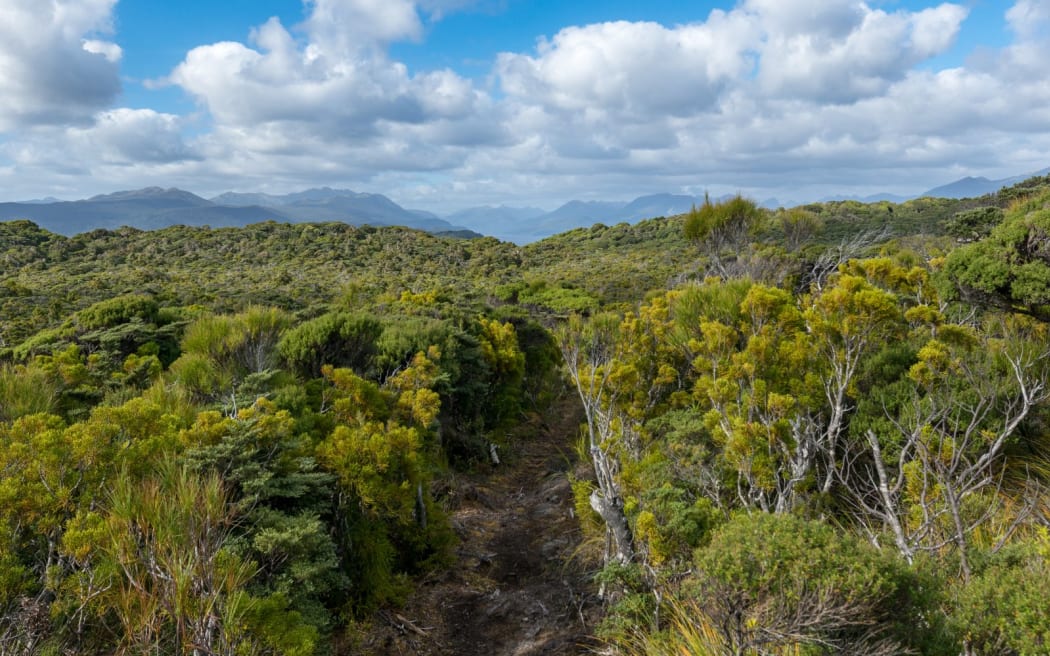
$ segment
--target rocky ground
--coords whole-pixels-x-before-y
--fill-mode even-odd
[[[577,465],[572,449],[579,421],[574,402],[565,398],[546,422],[534,421],[526,435],[517,436],[501,455],[501,464],[470,475],[459,474],[450,483],[446,501],[459,540],[456,565],[427,579],[403,608],[380,611],[360,648],[365,654],[436,656],[562,656],[594,653],[595,644],[590,637],[601,608],[591,581],[594,565],[580,548],[582,538],[573,510],[569,474]]]

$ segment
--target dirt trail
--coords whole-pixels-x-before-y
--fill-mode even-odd
[[[557,407],[546,424],[536,423],[528,437],[520,438],[502,454],[503,463],[487,472],[458,476],[448,495],[452,524],[460,539],[456,565],[422,584],[403,609],[383,611],[363,647],[364,653],[379,655],[460,656],[565,656],[594,653],[589,637],[599,610],[593,585],[579,558],[573,558],[582,537],[572,513],[573,505],[568,475],[575,466],[571,445],[579,423],[574,404],[568,398]]]

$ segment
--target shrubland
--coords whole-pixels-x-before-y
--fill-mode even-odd
[[[483,463],[562,393],[576,396],[585,418],[578,451],[592,472],[573,481],[576,506],[606,611],[600,632],[613,651],[650,654],[897,653],[1038,653],[1046,649],[1046,616],[1039,586],[1047,571],[1050,361],[1046,227],[1050,180],[1037,179],[979,200],[920,199],[901,204],[837,202],[769,212],[742,198],[702,205],[686,216],[576,230],[523,248],[489,239],[461,240],[402,229],[319,224],[97,231],[66,239],[23,221],[0,225],[0,643],[13,653],[325,654],[347,648],[348,626],[406,598],[427,573],[452,566],[455,538],[441,494],[442,480]]]
[[[601,548],[603,592],[611,608],[600,631],[620,652],[653,654],[906,653],[937,654],[1038,653],[1047,647],[1037,576],[1048,544],[1046,419],[1050,392],[1050,327],[1045,321],[1043,220],[1050,209],[1050,190],[1028,185],[1002,204],[954,212],[926,234],[828,239],[828,220],[811,207],[766,214],[744,198],[704,205],[685,218],[684,229],[697,254],[695,275],[622,311],[575,318],[559,329],[559,342],[588,421],[579,454],[593,462],[595,477],[576,481],[577,507]],[[973,215],[992,222],[974,237]]]

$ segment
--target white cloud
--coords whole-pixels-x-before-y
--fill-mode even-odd
[[[200,157],[181,135],[184,120],[176,116],[148,110],[117,109],[100,112],[89,126],[39,126],[25,130],[13,141],[0,145],[0,156],[5,155],[28,182],[59,187],[70,177],[93,179],[98,182],[134,182],[134,186],[147,186],[149,177],[183,168],[199,166]]]
[[[115,87],[82,104],[54,103],[50,110],[73,106],[76,112],[46,119],[68,123],[55,128],[39,127],[13,136],[0,150],[26,176],[58,171],[64,181],[87,175],[112,181],[108,186],[181,185],[200,192],[255,188],[282,191],[327,183],[389,194],[401,202],[442,198],[453,204],[528,202],[575,197],[621,197],[656,191],[739,191],[792,198],[821,181],[827,194],[854,190],[917,191],[965,174],[1006,175],[1044,167],[1050,147],[1050,85],[1050,0],[1019,0],[1004,14],[1015,38],[1010,45],[940,71],[925,63],[949,51],[967,22],[965,3],[945,3],[918,10],[893,10],[902,3],[849,0],[743,0],[694,22],[677,26],[621,21],[567,27],[540,40],[531,52],[503,52],[493,63],[491,79],[479,84],[450,70],[410,70],[389,55],[392,42],[424,39],[424,24],[455,10],[483,10],[497,0],[307,0],[309,15],[301,25],[287,27],[275,18],[255,29],[247,43],[225,42],[197,46],[168,77],[200,103],[202,117],[178,117],[150,110],[110,109]],[[123,52],[106,38],[106,18],[114,0],[81,0],[50,29],[56,52],[114,75]],[[9,5],[42,18],[36,4],[0,0],[0,27]],[[0,42],[0,73],[16,49]],[[0,95],[0,125],[16,116]],[[11,178],[0,156],[0,186]],[[48,113],[37,110],[32,121],[43,123]]]
[[[796,34],[812,35],[827,40],[840,40],[848,36],[862,23],[865,13],[870,11],[864,3],[854,0],[746,0],[742,5],[741,10],[762,18],[763,27],[772,32],[789,35]]]
[[[184,121],[177,116],[148,109],[134,109],[120,108],[100,113],[92,126],[85,128],[70,128],[67,132],[67,141],[73,148],[75,153],[87,161],[96,161],[104,164],[134,166],[163,164],[198,158],[192,148],[183,140],[182,133]]]
[[[1006,12],[1006,18],[1012,29],[1024,37],[1038,36],[1050,23],[1050,3],[1046,0],[1019,0]]]
[[[939,54],[951,45],[968,11],[960,6],[946,3],[923,11],[887,13],[852,0],[750,0],[743,9],[753,13],[763,32],[762,42],[756,46],[760,54],[758,79],[764,92],[776,97],[804,98],[820,102],[847,103],[882,93],[894,82],[901,79],[917,63]]]
[[[120,48],[98,37],[111,31],[112,10],[117,0],[4,0],[0,5],[0,133],[33,125],[87,122],[96,111],[109,105],[120,92],[118,61]]]
[[[652,23],[608,23],[563,29],[551,41],[541,40],[535,56],[504,52],[496,66],[503,90],[512,97],[555,110],[577,111],[594,106],[610,111],[615,119],[649,120],[654,116],[693,116],[711,109],[724,99],[725,89],[745,87],[755,76],[760,94],[774,98],[799,98],[822,102],[851,102],[883,93],[892,83],[903,78],[914,65],[949,48],[968,12],[959,5],[945,4],[918,12],[887,13],[852,0],[751,0],[729,12],[714,11],[705,21],[671,28]]]
[[[522,146],[493,167],[532,167],[532,174],[548,173],[554,185],[571,173],[615,190],[625,176],[634,178],[636,188],[660,190],[660,184],[721,184],[756,189],[777,182],[795,190],[815,175],[857,179],[857,169],[933,167],[947,161],[946,149],[904,127],[926,115],[921,108],[924,96],[914,65],[949,48],[968,12],[958,5],[944,4],[921,11],[887,13],[860,2],[844,0],[747,0],[728,12],[714,11],[702,22],[671,27],[648,23],[609,23],[564,29],[549,40],[542,40],[533,54],[504,53],[495,67],[510,113],[510,133],[523,135]],[[902,129],[897,133],[888,115],[898,115]]]
[[[419,0],[417,4],[422,11],[426,12],[431,20],[439,20],[450,14],[457,12],[469,11],[492,14],[500,12],[506,8],[508,0]]]
[[[115,43],[93,39],[85,39],[82,46],[84,50],[90,53],[104,56],[109,62],[114,63],[119,62],[123,53],[121,47]]]
[[[1019,85],[1028,87],[1040,82],[1046,85],[1047,73],[1047,63],[1050,59],[1050,0],[1018,0],[1006,13],[1007,23],[1017,36],[1014,42],[1004,50],[1000,67],[1002,74]]]
[[[306,125],[326,139],[352,141],[371,138],[384,131],[383,124],[419,124],[428,121],[467,119],[485,99],[469,82],[446,70],[410,75],[403,64],[393,62],[374,48],[378,40],[413,36],[418,25],[407,2],[383,3],[366,0],[343,1],[317,0],[305,25],[306,43],[301,43],[275,18],[253,32],[253,48],[239,43],[227,42],[193,48],[169,78],[199,100],[221,127],[252,128],[269,123],[286,123],[293,132],[297,125]]]
[[[503,109],[470,81],[449,70],[423,71],[412,76],[404,65],[386,57],[385,41],[418,37],[420,22],[413,3],[364,0],[314,0],[309,18],[292,32],[275,18],[253,31],[251,44],[225,42],[193,48],[168,78],[206,107],[215,127],[199,141],[202,153],[232,174],[240,167],[250,175],[262,171],[312,184],[311,177],[342,174],[344,180],[372,176],[383,170],[404,171],[451,170],[462,164],[469,150],[507,143],[508,135],[502,121]]]
[[[573,112],[592,107],[607,111],[619,118],[647,118],[653,114],[668,115],[694,114],[713,105],[727,82],[746,75],[752,66],[748,49],[755,28],[748,16],[714,12],[707,22],[671,28],[654,23],[615,22],[563,29],[551,41],[541,40],[535,56],[510,53],[499,55],[497,70],[502,88],[509,95],[524,102],[540,103],[552,108]]]
[[[422,26],[413,0],[306,0],[310,10],[310,15],[304,26],[311,38],[312,45],[321,55],[332,59],[349,57],[366,48],[381,46],[394,41],[406,39],[418,39],[422,32]]]

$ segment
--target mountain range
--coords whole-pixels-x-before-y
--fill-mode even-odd
[[[692,207],[703,203],[703,198],[685,195],[655,194],[640,197],[628,202],[606,201],[571,201],[550,212],[529,208],[474,208],[446,217],[479,232],[517,243],[526,243],[576,228],[587,227],[599,223],[610,225],[622,222],[632,223],[648,218],[677,215],[688,212]]]
[[[575,228],[601,223],[635,222],[641,219],[685,213],[702,198],[668,194],[644,196],[629,202],[597,201],[572,201],[549,213],[539,208],[480,207],[463,210],[444,218],[430,212],[404,208],[383,195],[328,188],[320,188],[284,195],[227,192],[209,200],[179,189],[151,187],[139,190],[125,191],[73,201],[46,199],[0,204],[0,221],[27,219],[52,232],[71,235],[97,229],[115,229],[125,225],[146,230],[181,224],[195,226],[232,227],[270,220],[280,222],[309,222],[340,221],[355,225],[368,224],[378,226],[400,225],[436,233],[453,233],[463,236],[491,235],[509,241],[524,243]]]
[[[552,211],[531,207],[486,206],[465,209],[443,217],[428,211],[407,209],[383,195],[324,187],[283,195],[226,192],[209,200],[180,189],[149,188],[120,192],[74,201],[60,201],[53,198],[0,204],[0,221],[27,219],[54,233],[72,235],[100,228],[115,229],[125,225],[147,230],[180,224],[196,226],[231,227],[270,220],[290,223],[336,221],[357,225],[404,226],[436,233],[449,233],[465,237],[487,235],[522,244],[576,228],[602,223],[609,225],[683,213],[704,202],[702,197],[664,193],[642,196],[631,201],[573,200]],[[955,198],[975,197],[994,192],[1033,176],[1050,174],[1050,168],[1030,174],[995,180],[967,177],[912,197],[878,194],[861,198],[845,196],[821,199],[901,202],[920,196]],[[774,208],[779,206],[777,199],[768,199],[760,204]]]
[[[280,222],[340,221],[356,225],[403,225],[433,232],[450,232],[464,230],[429,213],[406,210],[384,196],[323,188],[282,196],[228,193],[209,200],[183,190],[151,187],[132,191],[125,191],[74,201],[31,201],[19,203],[0,203],[0,220],[28,219],[53,232],[70,235],[100,228],[113,229],[123,226],[152,229],[181,224],[194,226],[231,227],[270,220]]]
[[[1037,172],[995,180],[990,180],[984,177],[965,177],[954,182],[934,188],[920,195],[922,196],[951,198],[970,198],[996,192],[1003,188],[1017,184],[1031,177],[1050,175],[1050,168],[1045,168]]]

